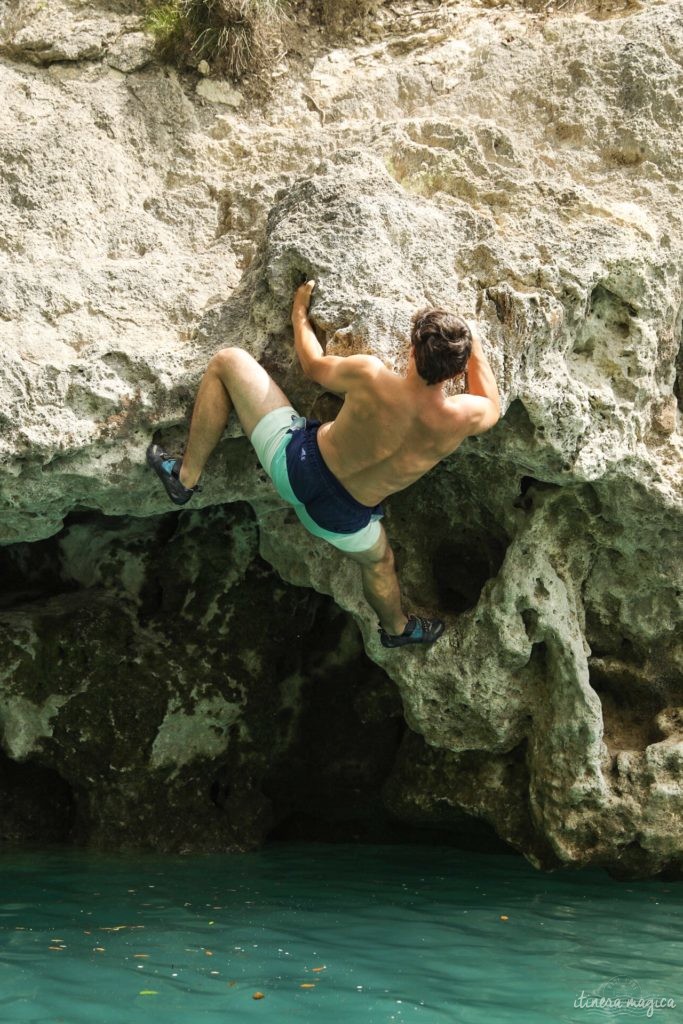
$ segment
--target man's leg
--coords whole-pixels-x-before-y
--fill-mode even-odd
[[[431,645],[444,633],[445,625],[441,619],[429,619],[413,614],[407,616],[403,609],[399,581],[396,573],[394,555],[388,541],[384,527],[380,525],[380,536],[372,548],[359,552],[344,552],[353,560],[360,564],[364,596],[379,618],[380,626],[380,639],[383,646],[393,648],[417,643]]]
[[[403,610],[399,582],[396,572],[394,554],[389,544],[384,526],[381,526],[381,536],[373,547],[364,552],[348,553],[348,557],[360,564],[364,596],[377,615],[381,626],[389,635],[401,635],[409,619]]]
[[[270,411],[291,404],[284,393],[254,358],[243,349],[234,347],[221,350],[211,359],[200,385],[193,412],[188,442],[179,473],[180,482],[188,489],[195,486],[210,454],[220,439],[226,427],[230,411],[234,407],[245,434],[250,437],[257,423]]]

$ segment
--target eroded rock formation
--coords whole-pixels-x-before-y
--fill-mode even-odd
[[[609,19],[449,4],[413,4],[413,20],[386,12],[382,39],[329,52],[303,22],[310,60],[292,47],[263,104],[234,89],[224,95],[154,63],[134,8],[83,17],[80,5],[63,2],[82,33],[40,30],[20,2],[2,22],[0,141],[4,214],[0,230],[3,423],[0,526],[20,594],[3,613],[2,745],[12,762],[33,758],[83,793],[76,815],[85,836],[158,840],[170,808],[189,820],[193,778],[235,771],[236,731],[264,733],[255,758],[270,757],[268,728],[249,719],[250,700],[280,701],[289,669],[264,660],[292,631],[290,600],[314,607],[327,593],[362,631],[370,689],[396,684],[409,730],[383,781],[383,808],[402,821],[444,827],[476,817],[539,865],[601,863],[620,873],[650,873],[680,865],[683,845],[683,651],[680,643],[682,250],[679,128],[683,104],[683,3],[618,11]],[[303,414],[334,415],[337,400],[303,380],[294,358],[288,321],[292,289],[304,274],[319,280],[313,314],[331,352],[372,351],[400,370],[414,307],[442,301],[479,320],[503,395],[506,415],[490,434],[471,440],[418,484],[388,501],[387,519],[409,605],[444,613],[449,633],[430,651],[386,652],[379,647],[354,567],[305,532],[276,497],[236,424],[211,460],[198,510],[177,523],[143,464],[152,431],[171,447],[181,443],[195,386],[209,354],[225,344],[244,344],[271,371]],[[273,824],[262,769],[248,819],[228,799],[193,818],[187,845],[258,841]],[[52,597],[19,573],[28,541],[60,550],[59,578],[79,581],[73,595]],[[360,671],[353,627],[340,618],[325,671]],[[109,664],[107,652],[131,645],[153,683],[148,716],[135,689],[136,661]],[[140,518],[83,532],[76,519],[52,542],[73,510]],[[243,584],[257,545],[283,582]],[[88,745],[131,775],[97,783]],[[173,605],[189,635],[162,641],[164,600]],[[153,628],[145,621],[141,579],[161,581]],[[165,578],[168,545],[182,548],[180,584]],[[250,639],[244,616],[267,605],[266,624]],[[186,600],[209,567],[210,582],[195,603]],[[109,729],[80,729],[95,715],[114,723]],[[198,657],[190,635],[196,630],[210,655]],[[91,649],[100,667],[77,667]],[[87,546],[85,578],[73,569]],[[129,808],[140,801],[138,829]]]

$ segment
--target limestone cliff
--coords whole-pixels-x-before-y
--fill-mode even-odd
[[[426,2],[382,7],[369,37],[331,49],[302,7],[267,95],[159,65],[136,3],[12,2],[0,16],[0,262],[1,395],[0,538],[6,547],[0,718],[6,789],[16,782],[17,762],[55,772],[68,784],[81,838],[161,842],[164,801],[187,827],[187,846],[257,842],[275,824],[271,753],[286,759],[304,734],[271,730],[287,706],[299,723],[311,699],[300,678],[365,674],[375,710],[398,689],[409,731],[387,734],[383,766],[360,774],[387,816],[415,825],[462,829],[465,814],[484,822],[539,865],[600,863],[625,874],[680,868],[683,845],[683,647],[681,643],[681,428],[683,3],[545,8]],[[143,461],[152,433],[170,447],[181,443],[196,383],[212,351],[240,343],[260,359],[304,414],[334,415],[336,400],[303,380],[294,357],[288,320],[292,289],[305,273],[319,280],[313,314],[332,352],[372,351],[399,370],[406,358],[409,315],[420,304],[442,302],[479,321],[504,399],[505,416],[491,433],[471,440],[424,480],[388,501],[387,520],[409,606],[443,613],[449,633],[431,651],[384,652],[352,566],[305,533],[274,493],[236,424],[211,460],[197,511],[176,522]],[[296,667],[276,655],[293,629],[289,602],[301,602],[307,621],[339,615],[311,591],[330,596],[361,630],[365,655],[345,618],[324,633],[333,651],[314,668],[300,668],[311,644],[296,645]],[[229,803],[219,779],[236,776],[247,758],[252,799]],[[177,573],[169,576],[161,551],[175,544]],[[163,637],[165,613],[184,635]],[[265,622],[252,636],[248,609]]]

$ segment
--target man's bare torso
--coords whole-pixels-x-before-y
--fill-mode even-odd
[[[441,386],[416,388],[409,378],[401,377],[373,358],[367,369],[347,391],[342,409],[335,420],[322,424],[318,432],[319,447],[325,463],[351,495],[364,505],[373,506],[392,494],[407,487],[458,447],[468,432],[461,399],[445,397]]]

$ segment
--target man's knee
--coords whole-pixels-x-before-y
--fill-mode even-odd
[[[395,570],[395,563],[393,551],[384,534],[375,546],[371,549],[358,555],[356,559],[363,567],[371,572],[379,575],[391,573]]]
[[[393,550],[390,545],[386,543],[384,552],[382,556],[375,564],[379,572],[388,573],[393,573],[395,570],[395,559]]]
[[[209,368],[214,370],[220,375],[228,371],[240,362],[243,356],[247,354],[244,350],[235,346],[220,349],[211,359],[209,363]]]

